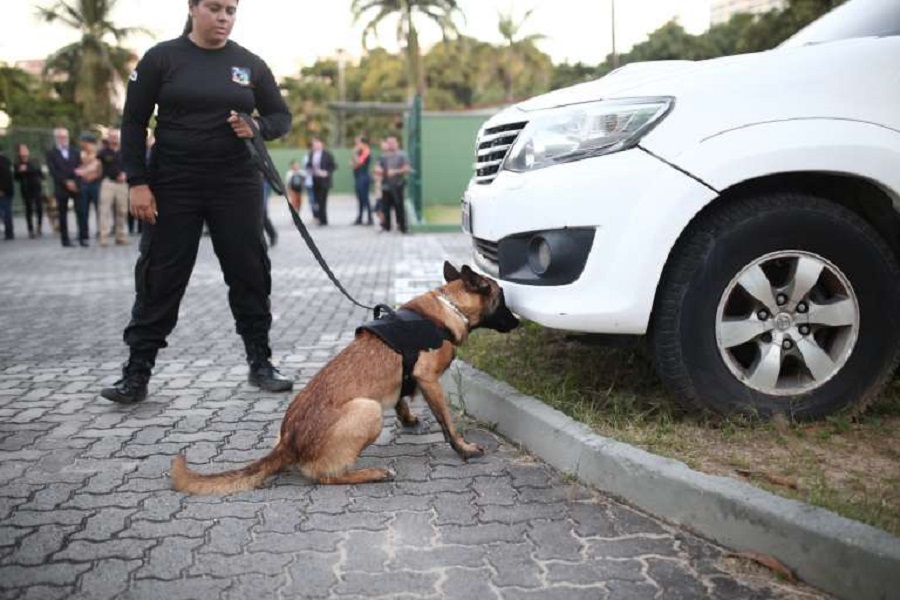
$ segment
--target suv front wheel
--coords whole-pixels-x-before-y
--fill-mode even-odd
[[[725,414],[738,412],[767,418],[779,412],[798,420],[818,418],[849,406],[861,407],[872,398],[893,373],[900,346],[900,273],[895,256],[876,231],[852,211],[823,199],[807,195],[775,194],[733,201],[699,216],[678,241],[662,278],[655,305],[650,337],[658,373],[679,398]]]

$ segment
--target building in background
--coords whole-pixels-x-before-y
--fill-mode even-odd
[[[735,13],[763,13],[775,9],[781,9],[786,7],[786,0],[713,0],[711,3],[711,24],[715,25],[727,22]]]

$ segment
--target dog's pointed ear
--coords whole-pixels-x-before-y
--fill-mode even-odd
[[[445,261],[443,268],[443,272],[444,278],[447,283],[460,279],[460,273],[449,261]]]
[[[466,288],[471,291],[482,294],[490,294],[490,286],[486,279],[474,271],[467,265],[463,265],[460,274],[460,276]]]

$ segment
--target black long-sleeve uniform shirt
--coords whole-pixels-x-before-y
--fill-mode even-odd
[[[185,36],[157,44],[145,54],[130,77],[122,123],[122,148],[124,168],[131,186],[164,181],[171,172],[226,176],[235,172],[246,172],[249,156],[243,141],[236,136],[227,120],[232,110],[252,114],[256,111],[262,137],[267,140],[275,139],[287,133],[290,127],[291,116],[270,70],[262,59],[230,40],[220,49],[202,49]],[[146,128],[157,105],[158,109],[155,133],[156,140],[149,165],[146,160]]]

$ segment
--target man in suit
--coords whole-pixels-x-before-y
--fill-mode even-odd
[[[4,240],[10,240],[14,239],[12,204],[14,191],[13,184],[13,174],[11,161],[0,151],[0,211],[4,225]]]
[[[318,220],[320,225],[324,226],[328,224],[327,211],[327,201],[328,193],[332,185],[332,176],[337,167],[334,157],[328,150],[324,149],[323,141],[317,136],[313,137],[312,148],[305,166],[308,173],[312,172],[313,182],[313,193],[317,210],[315,216]]]
[[[46,162],[51,175],[54,181],[54,193],[57,205],[59,220],[59,229],[62,245],[66,247],[74,246],[69,238],[67,218],[69,198],[73,198],[78,202],[77,177],[74,170],[81,165],[80,150],[70,144],[68,130],[62,127],[54,129],[54,146],[46,153]],[[79,230],[79,241],[82,246],[88,246],[87,232]]]

